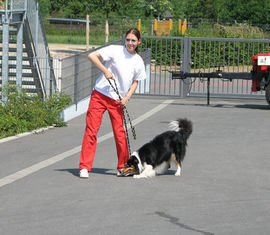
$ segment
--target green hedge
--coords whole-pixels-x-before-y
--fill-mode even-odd
[[[64,126],[65,122],[61,119],[60,114],[66,106],[67,106],[71,103],[71,99],[68,95],[61,93],[57,93],[53,95],[44,101],[38,96],[29,96],[24,92],[19,92],[20,89],[12,87],[7,87],[9,88],[4,88],[3,93],[8,94],[8,102],[4,106],[0,105],[0,138],[2,138],[10,136],[40,128],[53,125],[58,126]]]

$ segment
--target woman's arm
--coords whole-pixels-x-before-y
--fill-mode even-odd
[[[128,92],[121,100],[121,102],[120,100],[122,106],[127,106],[125,105],[129,102],[128,101],[136,90],[138,85],[138,81],[136,80],[134,81],[133,81],[131,86],[130,87],[129,91]]]
[[[101,63],[100,58],[101,60],[101,55],[96,51],[89,53],[88,57],[91,62],[105,75],[106,79],[114,79],[113,76],[113,74]]]

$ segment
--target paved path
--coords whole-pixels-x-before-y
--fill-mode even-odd
[[[174,168],[167,173],[151,179],[134,179],[130,177],[122,178],[116,177],[116,152],[108,115],[105,115],[99,134],[99,142],[92,172],[88,180],[79,179],[77,169],[80,149],[84,128],[84,115],[70,121],[67,127],[51,129],[39,134],[30,135],[0,144],[0,234],[153,234],[253,234],[270,234],[270,170],[269,149],[270,109],[264,100],[229,100],[211,99],[211,106],[206,106],[206,99],[174,99],[146,97],[142,98],[136,97],[130,102],[128,109],[136,125],[137,141],[131,140],[132,149],[136,149],[159,133],[166,130],[169,121],[181,117],[187,117],[193,121],[194,131],[190,139],[181,177],[174,177]]]

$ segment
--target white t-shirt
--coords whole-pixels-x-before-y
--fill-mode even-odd
[[[97,51],[105,62],[105,67],[110,71],[111,71],[116,82],[118,90],[121,96],[124,97],[127,93],[133,81],[138,80],[142,80],[146,78],[145,67],[144,63],[140,55],[136,54],[131,54],[126,50],[125,46],[117,45],[112,45],[101,49]],[[103,94],[117,101],[120,98],[118,96],[111,86],[108,81],[102,73],[96,82],[94,89]],[[113,80],[110,80],[113,86],[114,84]]]

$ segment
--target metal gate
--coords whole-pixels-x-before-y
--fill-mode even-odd
[[[139,50],[143,52],[150,51],[150,58],[146,61],[146,65],[147,79],[139,83],[139,89],[135,92],[139,94],[152,95],[168,95],[175,96],[183,98],[187,95],[189,88],[189,84],[180,80],[172,80],[170,71],[176,71],[181,69],[187,72],[188,67],[184,58],[186,56],[187,51],[185,51],[187,41],[182,37],[159,37],[151,36],[147,37],[142,37],[142,42]],[[143,87],[145,89],[140,89]]]
[[[207,92],[206,83],[205,79],[195,78],[189,78],[184,81],[180,80],[171,80],[171,76],[170,71],[197,72],[213,72],[219,69],[224,72],[250,72],[252,68],[251,57],[261,52],[269,52],[270,40],[244,39],[214,38],[175,37],[156,37],[150,36],[142,38],[141,51],[151,50],[151,57],[150,72],[148,72],[148,79],[141,84],[148,89],[146,90],[141,89],[136,93],[154,95],[169,95],[181,97],[190,96],[205,96]],[[230,80],[212,79],[210,85],[211,96],[234,97],[264,97],[264,92],[251,93],[251,81],[239,79]]]

